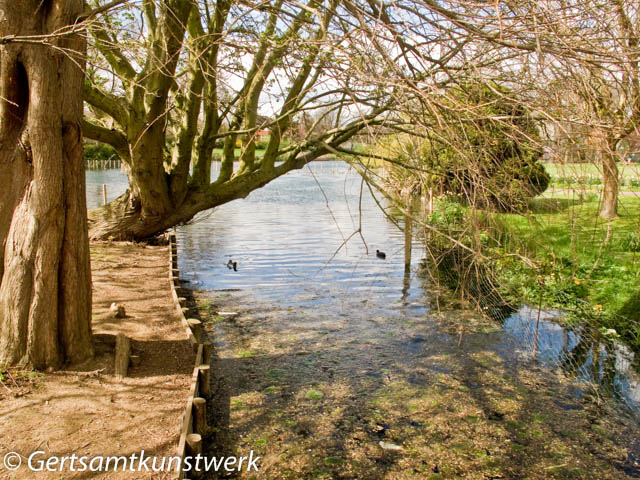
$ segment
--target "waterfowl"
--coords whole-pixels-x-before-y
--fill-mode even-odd
[[[377,250],[376,249],[376,254],[377,258],[384,259],[386,259],[386,254],[384,252]]]
[[[232,269],[235,271],[237,271],[237,262],[235,262],[230,259],[226,265],[228,269]]]

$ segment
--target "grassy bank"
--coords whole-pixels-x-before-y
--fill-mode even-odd
[[[620,218],[607,222],[597,216],[599,205],[598,198],[593,195],[584,200],[565,198],[541,198],[531,201],[531,210],[527,215],[505,214],[493,214],[484,218],[485,245],[495,260],[495,270],[502,293],[512,300],[558,308],[569,312],[568,321],[587,322],[608,335],[623,337],[636,351],[640,346],[640,199],[632,197],[620,198]]]
[[[551,178],[551,187],[565,189],[569,188],[583,190],[600,190],[603,184],[601,166],[592,163],[572,164],[545,163],[544,165],[545,169]],[[640,164],[634,164],[618,163],[620,186],[621,190],[628,191],[640,191]]]
[[[501,318],[502,311],[509,312],[508,305],[526,304],[558,309],[567,313],[564,320],[569,323],[589,326],[596,335],[622,339],[636,351],[640,350],[640,198],[633,196],[621,197],[619,203],[619,218],[608,222],[598,217],[599,197],[593,194],[581,197],[540,197],[531,201],[529,211],[524,214],[491,213],[470,209],[452,201],[440,201],[430,218],[430,224],[461,243],[457,244],[442,236],[431,236],[428,245],[432,258],[437,259],[439,277],[449,287],[459,292],[492,317]]]
[[[580,176],[594,176],[601,175],[601,166],[593,163],[570,163],[566,164],[552,163],[545,163],[544,165],[545,169],[549,175],[557,177],[569,176],[573,175]],[[622,178],[636,178],[640,177],[640,163],[627,164],[622,162],[617,165]]]

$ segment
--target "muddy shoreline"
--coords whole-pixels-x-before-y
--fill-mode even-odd
[[[195,292],[196,303],[216,348],[212,364],[215,398],[211,418],[216,428],[209,454],[234,453],[242,456],[252,450],[262,458],[259,474],[240,474],[237,478],[284,479],[523,478],[638,478],[640,470],[634,463],[640,454],[631,440],[640,436],[635,419],[594,395],[575,396],[576,384],[559,373],[544,371],[518,361],[507,362],[492,346],[497,335],[496,327],[469,311],[449,311],[406,320],[383,318],[365,314],[328,317],[306,310],[257,302],[247,291],[235,292]],[[218,311],[238,312],[236,317],[218,317]]]

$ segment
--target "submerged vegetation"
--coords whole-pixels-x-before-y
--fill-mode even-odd
[[[252,292],[243,292],[244,298],[205,297],[214,301],[214,311],[202,317],[207,320],[217,310],[241,307],[237,319],[211,323],[210,332],[220,340],[213,366],[219,377],[214,402],[220,413],[215,415],[215,429],[210,452],[254,450],[264,460],[259,479],[344,479],[549,478],[579,479],[596,478],[624,478],[625,468],[630,471],[624,439],[636,434],[620,415],[601,415],[604,408],[592,391],[579,400],[572,395],[573,381],[561,375],[541,379],[538,370],[516,367],[515,352],[503,359],[494,349],[500,334],[486,327],[467,330],[460,344],[457,330],[437,335],[431,333],[437,328],[431,316],[417,315],[400,322],[354,310],[346,329],[340,316],[326,316],[321,309],[292,309],[280,305],[271,311],[255,311]],[[446,320],[455,325],[479,317],[471,312],[461,312]],[[253,356],[243,355],[247,348],[257,352]]]

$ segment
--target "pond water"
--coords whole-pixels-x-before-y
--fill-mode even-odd
[[[411,270],[404,270],[404,240],[402,216],[388,209],[386,216],[357,174],[343,163],[320,162],[282,177],[248,196],[199,215],[191,224],[178,227],[180,276],[218,309],[236,311],[240,316],[232,321],[220,321],[210,327],[220,357],[227,360],[220,368],[230,374],[245,372],[232,386],[230,396],[248,403],[244,396],[255,390],[247,384],[263,381],[262,389],[276,388],[278,375],[268,380],[272,372],[286,371],[283,390],[317,388],[327,398],[333,393],[337,377],[363,394],[379,395],[380,383],[401,377],[406,385],[426,385],[430,375],[449,375],[472,392],[484,383],[470,375],[478,369],[468,363],[470,358],[482,362],[500,361],[502,378],[519,378],[534,371],[537,379],[550,378],[563,386],[553,400],[560,409],[581,410],[580,400],[586,395],[611,398],[634,417],[640,412],[640,378],[634,354],[621,345],[592,343],[552,321],[558,312],[542,312],[537,334],[536,361],[532,361],[538,311],[524,306],[498,326],[463,333],[457,328],[455,311],[443,317],[434,314],[432,287],[415,273],[424,253],[418,234],[414,240]],[[101,183],[108,183],[109,200],[126,190],[126,178],[117,171],[88,171],[87,202],[91,209],[102,202]],[[238,437],[250,438],[249,426],[236,427]],[[230,260],[237,262],[237,272],[226,266]],[[376,249],[386,252],[386,259],[377,258]],[[267,409],[271,397],[261,400]],[[471,311],[461,316],[476,318]],[[355,233],[361,224],[362,237]]]
[[[415,271],[425,252],[417,234],[414,238],[411,273],[407,276],[404,267],[404,240],[402,216],[390,210],[394,223],[383,213],[365,185],[361,190],[361,178],[346,165],[334,162],[322,162],[286,175],[249,196],[200,215],[193,223],[179,228],[181,274],[197,289],[215,291],[250,291],[257,301],[272,302],[298,308],[322,309],[326,315],[382,315],[404,319],[428,315],[430,299],[421,279],[416,278]],[[604,384],[604,394],[613,395],[635,410],[640,410],[640,377],[634,354],[622,345],[594,345],[592,340],[565,329],[551,320],[559,316],[559,312],[542,312],[538,333],[537,360],[544,365],[551,367],[563,366],[566,373],[593,384]],[[517,345],[516,350],[523,358],[530,357],[535,339],[537,310],[525,306],[503,322],[504,342]],[[102,185],[107,184],[109,202],[129,187],[125,175],[116,169],[87,171],[87,206],[92,209],[102,204]],[[226,268],[229,259],[238,262],[238,272]],[[386,253],[386,260],[378,259],[374,253],[378,249]],[[353,235],[361,223],[365,244],[359,235]]]

